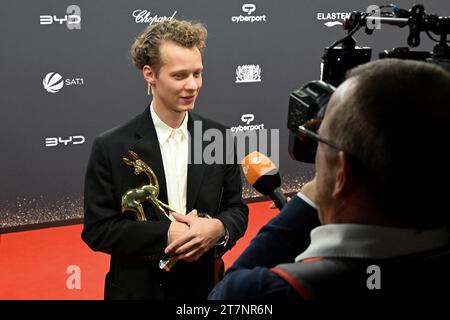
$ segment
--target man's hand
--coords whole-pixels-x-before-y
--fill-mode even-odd
[[[306,196],[313,202],[315,202],[315,191],[316,177],[313,178],[313,179],[305,183],[302,187],[300,191],[301,192]],[[274,209],[278,209],[272,201],[269,206],[269,208]],[[287,198],[288,203],[291,199],[291,197],[287,197]]]
[[[200,218],[191,212],[187,215],[184,215],[173,213],[173,217],[177,220],[171,224],[180,223],[188,227],[187,233],[180,237],[174,238],[169,242],[169,246],[165,249],[165,253],[169,256],[177,260],[185,260],[191,262],[198,259],[211,248],[216,245],[217,241],[225,235],[225,229],[221,221],[217,219]]]
[[[184,236],[188,233],[189,229],[189,226],[185,223],[177,221],[172,221],[169,227],[168,234],[168,244]],[[171,215],[175,214],[171,211]],[[197,212],[195,211],[195,216]],[[192,212],[188,213],[191,214]]]
[[[269,208],[272,209],[278,209],[275,204],[276,203],[272,202],[269,204]],[[288,197],[286,199],[288,203],[291,199],[291,197]]]

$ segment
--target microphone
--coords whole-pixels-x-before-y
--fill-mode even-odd
[[[258,151],[254,151],[246,156],[242,161],[242,166],[244,174],[248,182],[260,193],[270,197],[270,198],[280,210],[285,206],[288,201],[280,189],[281,183],[281,178],[278,169],[271,160],[271,159]]]

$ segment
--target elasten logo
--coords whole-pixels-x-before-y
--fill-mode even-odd
[[[328,27],[341,26],[343,25],[343,21],[350,16],[350,13],[342,12],[330,12],[326,13],[322,12],[318,12],[317,15],[317,20],[320,21],[328,20],[327,22],[324,22],[324,25]],[[328,21],[330,20],[334,20],[332,21]]]

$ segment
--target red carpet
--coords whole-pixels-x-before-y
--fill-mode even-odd
[[[82,229],[82,225],[75,225],[37,230],[3,234],[0,239],[0,300],[19,299],[103,299],[103,293],[104,277],[108,269],[109,259],[108,255],[91,251],[81,239],[80,234]],[[224,256],[225,266],[229,267],[261,227],[279,211],[268,208],[270,202],[249,203],[250,212],[249,226],[245,235],[232,250]],[[73,270],[67,271],[69,266],[78,266],[80,270],[80,289],[68,289],[67,284],[68,277],[73,279]]]

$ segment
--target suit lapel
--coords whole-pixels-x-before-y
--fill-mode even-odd
[[[129,149],[137,153],[153,170],[158,178],[160,191],[158,198],[165,203],[168,203],[167,189],[164,168],[160,148],[155,128],[151,116],[150,109],[148,106],[138,119],[136,132],[138,139],[134,145]],[[194,209],[197,198],[206,167],[202,160],[200,164],[195,164],[193,152],[198,149],[202,153],[204,149],[205,143],[202,138],[203,132],[198,128],[194,130],[194,121],[202,121],[193,114],[189,113],[188,123],[190,156],[188,160],[187,186],[186,203],[186,207],[187,213]],[[201,147],[196,147],[196,143],[201,145]]]
[[[192,113],[189,113],[188,123],[189,139],[189,156],[188,163],[187,186],[187,192],[186,209],[187,213],[194,209],[194,206],[198,197],[199,190],[202,182],[206,166],[203,162],[203,160],[202,154],[194,158],[194,153],[195,151],[203,153],[205,145],[202,136],[204,131],[199,128],[194,128],[194,121],[202,121]],[[202,159],[201,164],[195,164],[194,160],[200,158]],[[195,145],[200,143],[200,146]]]
[[[162,160],[160,148],[155,128],[151,117],[150,108],[148,106],[138,119],[136,132],[138,139],[136,143],[131,148],[131,150],[137,153],[141,159],[149,165],[155,173],[158,179],[159,185],[159,194],[158,199],[165,203],[168,203],[167,189],[166,184],[164,168]]]

